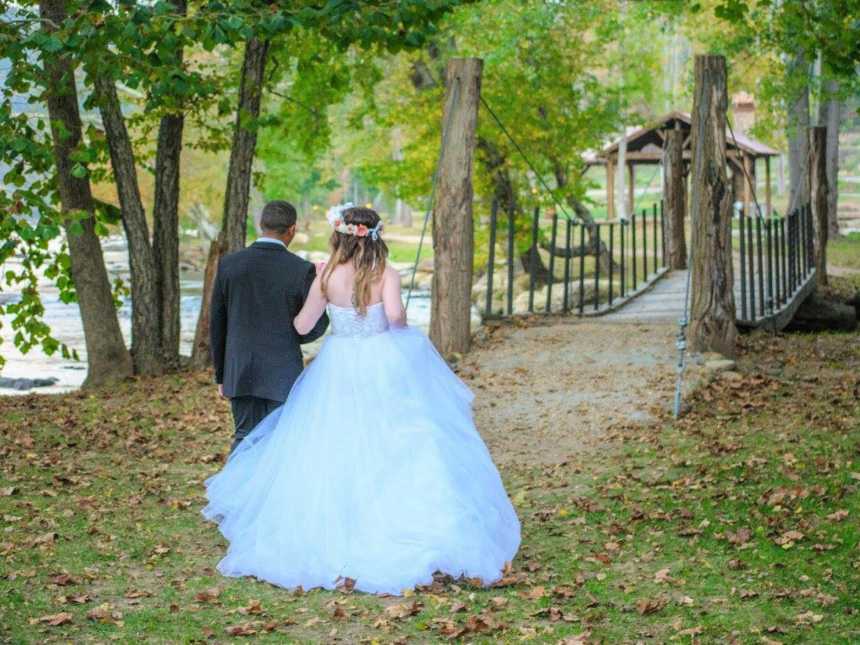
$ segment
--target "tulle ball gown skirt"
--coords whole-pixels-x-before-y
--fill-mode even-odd
[[[333,588],[350,578],[359,591],[398,594],[417,585],[430,583],[435,572],[480,579],[485,585],[496,581],[519,547],[520,524],[487,449],[473,425],[470,390],[452,373],[421,331],[403,328],[360,337],[334,335],[327,338],[316,358],[296,383],[286,404],[268,416],[233,453],[222,470],[206,482],[208,502],[203,516],[216,522],[230,545],[218,568],[225,576],[252,576],[286,588]]]

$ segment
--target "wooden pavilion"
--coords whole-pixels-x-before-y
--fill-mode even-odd
[[[683,156],[688,170],[691,147],[691,116],[686,113],[675,111],[667,114],[650,124],[627,134],[625,162],[627,167],[628,187],[628,213],[633,211],[635,191],[635,168],[639,165],[663,164],[663,147],[666,130],[678,129],[684,132]],[[753,202],[754,187],[746,180],[747,175],[754,184],[756,175],[756,161],[763,158],[765,171],[765,214],[770,215],[772,211],[771,169],[770,160],[779,154],[776,150],[739,132],[733,136],[728,128],[726,133],[728,166],[731,171],[735,200],[748,204]],[[607,214],[609,219],[615,219],[615,174],[618,163],[619,139],[605,147],[586,162],[590,165],[604,165],[607,173]]]

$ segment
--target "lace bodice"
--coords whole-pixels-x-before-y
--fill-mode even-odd
[[[372,336],[386,331],[389,326],[382,302],[368,306],[366,315],[362,316],[353,307],[342,307],[328,303],[327,308],[331,326],[331,333],[335,336],[358,337]]]

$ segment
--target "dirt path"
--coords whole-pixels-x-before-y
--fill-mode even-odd
[[[672,324],[610,323],[599,321],[565,320],[550,324],[521,328],[506,326],[491,330],[460,364],[459,372],[476,394],[475,409],[477,425],[498,464],[523,464],[558,463],[575,454],[599,449],[601,438],[616,425],[651,421],[660,412],[671,407],[676,359],[674,340],[675,328]]]

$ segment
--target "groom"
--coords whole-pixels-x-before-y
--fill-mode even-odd
[[[287,250],[296,232],[296,209],[286,201],[272,201],[263,208],[260,225],[263,234],[249,247],[224,257],[219,264],[211,302],[210,323],[211,352],[220,395],[230,399],[235,428],[235,435],[231,453],[265,416],[284,403],[294,382],[304,367],[300,344],[311,342],[323,335],[329,323],[325,314],[308,334],[301,336],[293,328],[293,320],[302,307],[316,274],[315,266]]]

